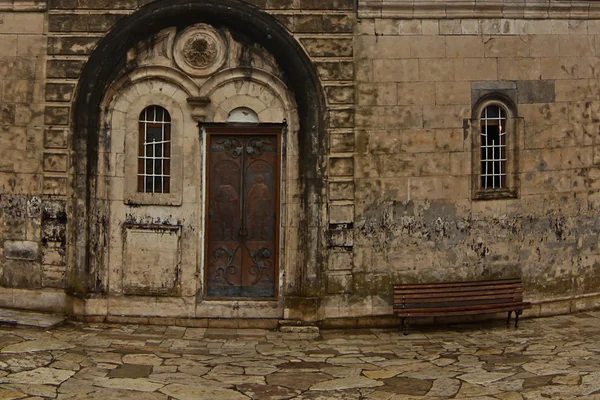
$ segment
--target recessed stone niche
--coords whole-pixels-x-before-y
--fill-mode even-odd
[[[179,226],[132,226],[125,229],[125,247],[124,256],[125,260],[123,272],[123,293],[134,295],[152,295],[173,296],[178,295],[179,291],[180,251],[179,253],[181,230]]]

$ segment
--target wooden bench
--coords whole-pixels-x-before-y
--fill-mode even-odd
[[[524,309],[530,309],[532,304],[523,301],[523,294],[522,283],[520,279],[503,279],[497,280],[457,282],[426,283],[418,284],[394,284],[394,301],[393,312],[401,318],[401,330],[405,334],[405,322],[406,318],[420,317],[461,316],[502,312],[508,312],[507,324],[510,323],[511,314],[515,312],[515,327],[518,327],[518,319]]]

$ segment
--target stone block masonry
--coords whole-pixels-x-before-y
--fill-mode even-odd
[[[503,18],[510,5],[501,2],[497,9],[477,5],[468,12],[450,4],[446,8],[432,9],[426,20],[414,17],[428,5],[418,2],[404,9],[406,2],[399,1],[382,4],[359,2],[360,31],[355,38],[355,63],[368,69],[357,74],[355,181],[356,234],[354,244],[354,294],[361,299],[389,292],[389,281],[465,280],[470,278],[523,276],[527,295],[535,300],[597,291],[600,257],[596,244],[598,233],[591,225],[596,218],[594,154],[599,125],[595,110],[599,101],[595,70],[600,60],[595,37],[597,21],[575,13],[575,6],[568,5],[571,15],[550,11],[554,18],[539,14],[540,21]],[[471,165],[473,135],[479,134],[476,126],[472,126],[472,109],[478,100],[491,93],[503,94],[515,102],[522,136],[518,140],[518,170],[520,198],[477,202],[471,199],[472,176],[477,165]],[[453,12],[458,18],[430,19]]]
[[[44,2],[32,1],[10,1],[0,4],[0,76],[2,89],[0,95],[0,245],[1,249],[0,272],[1,286],[9,288],[41,288],[44,277],[42,260],[43,246],[42,218],[41,213],[44,178],[43,112],[44,106],[44,80],[46,44]]]
[[[329,125],[328,131],[331,138],[331,163],[337,163],[341,165],[352,164],[355,95],[354,90],[353,36],[356,18],[353,2],[348,0],[304,1],[273,0],[251,2],[274,16],[293,33],[312,59],[322,80],[328,105]],[[82,67],[97,42],[116,21],[137,9],[149,1],[101,2],[56,0],[48,3],[48,57],[46,93],[46,129],[48,140],[53,142],[47,150],[53,152],[49,158],[56,159],[56,148],[54,136],[62,134],[58,128],[69,124],[69,104]],[[339,198],[334,195],[330,202],[329,212],[333,229],[351,229],[354,219],[352,171],[346,171],[339,175],[332,169],[330,185],[334,191],[336,186],[345,185],[345,195]],[[61,186],[67,183],[54,174],[51,179],[44,187],[45,192],[59,195],[64,192]],[[345,141],[338,146],[334,138],[343,136]],[[348,285],[348,279],[339,281]],[[344,290],[351,290],[347,285]]]

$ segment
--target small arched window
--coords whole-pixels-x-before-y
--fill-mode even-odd
[[[480,116],[480,150],[481,154],[480,159],[481,167],[480,180],[481,189],[485,190],[490,189],[503,189],[507,188],[507,139],[506,135],[507,123],[507,112],[500,104],[492,104],[485,107]]]
[[[170,193],[171,146],[171,117],[167,110],[159,106],[149,106],[142,111],[139,118],[139,142],[138,165],[138,192],[147,193]]]
[[[472,182],[474,199],[488,199],[513,198],[518,196],[519,179],[518,175],[519,123],[514,105],[511,101],[499,96],[488,96],[477,103],[473,110],[472,131],[473,178]]]

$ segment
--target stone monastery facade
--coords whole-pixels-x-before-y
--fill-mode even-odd
[[[313,0],[0,0],[0,307],[59,312],[84,320],[236,327],[275,327],[281,319],[331,326],[382,325],[398,323],[392,314],[392,283],[522,277],[526,298],[535,305],[525,315],[568,313],[600,306],[600,1]]]

